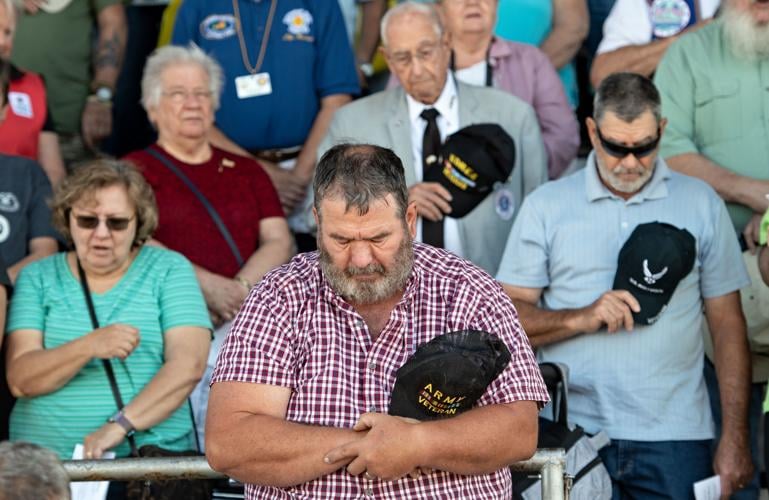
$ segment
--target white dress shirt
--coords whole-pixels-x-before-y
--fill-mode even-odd
[[[459,115],[457,91],[453,76],[449,73],[441,94],[436,102],[432,105],[426,105],[417,101],[407,94],[407,100],[411,130],[411,140],[415,174],[418,182],[422,182],[423,174],[422,163],[422,147],[423,137],[427,122],[420,115],[424,109],[435,108],[440,114],[437,118],[437,123],[442,143],[450,135],[459,130]],[[450,217],[444,217],[444,245],[445,249],[463,258],[462,244],[458,226],[458,220]],[[422,242],[422,217],[417,219],[417,231],[416,240]]]

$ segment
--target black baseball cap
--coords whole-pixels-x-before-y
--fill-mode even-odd
[[[477,124],[465,127],[448,137],[441,149],[442,169],[436,164],[425,172],[423,178],[424,182],[437,182],[444,186],[452,195],[452,212],[448,216],[455,218],[461,218],[471,211],[492,192],[496,183],[506,181],[512,171],[515,159],[515,142],[498,124]]]
[[[491,382],[504,370],[511,358],[509,351],[505,345],[496,335],[476,330],[463,330],[444,334],[417,348],[415,352],[397,372],[388,414],[422,420],[432,420],[451,417],[472,408]]]
[[[619,253],[617,271],[614,279],[613,290],[628,290],[639,302],[641,309],[638,313],[633,312],[634,323],[644,325],[650,325],[656,322],[665,309],[678,284],[690,273],[694,265],[696,250],[696,241],[690,232],[666,223],[652,222],[638,225],[623,246]]]

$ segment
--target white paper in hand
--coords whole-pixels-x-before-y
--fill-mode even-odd
[[[97,482],[74,482],[70,483],[71,498],[79,500],[105,500],[107,495],[109,485],[109,481],[99,481]],[[73,460],[82,460],[84,457],[84,448],[82,444],[77,444],[74,449],[72,457]],[[110,450],[102,455],[102,459],[114,459],[116,454]]]
[[[697,482],[693,484],[695,499],[698,500],[719,500],[721,496],[721,487],[720,476],[716,475]]]

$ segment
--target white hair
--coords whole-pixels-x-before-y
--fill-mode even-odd
[[[723,7],[723,14],[722,14],[724,34],[734,55],[742,60],[755,61],[769,57],[769,25],[758,25],[748,10],[740,10],[731,2],[727,2]]]
[[[141,82],[142,96],[142,104],[146,111],[158,105],[163,91],[161,81],[163,72],[170,67],[178,65],[197,65],[204,70],[208,77],[208,83],[214,110],[218,109],[223,82],[223,72],[219,64],[192,42],[187,46],[179,46],[169,45],[157,48],[147,60]]]
[[[60,500],[70,500],[69,478],[57,455],[52,451],[35,444],[20,441],[16,442],[3,441],[0,445],[0,498]]]
[[[435,32],[439,38],[443,36],[444,32],[444,27],[437,9],[431,4],[419,3],[410,0],[399,4],[388,10],[382,18],[380,24],[380,33],[383,47],[388,47],[387,31],[390,24],[394,19],[409,14],[423,15],[428,18]]]

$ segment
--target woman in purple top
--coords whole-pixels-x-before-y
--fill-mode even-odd
[[[471,84],[492,86],[508,92],[528,103],[535,109],[548,157],[548,172],[551,179],[558,177],[569,165],[576,156],[580,138],[577,120],[569,104],[559,77],[546,55],[536,47],[506,40],[494,36],[493,32],[497,17],[498,0],[483,0],[476,2],[465,2],[453,0],[442,0],[440,3],[447,29],[451,34],[453,58],[451,66],[458,80]]]

